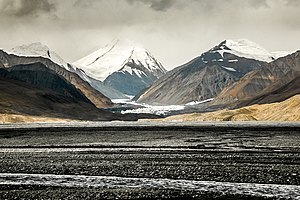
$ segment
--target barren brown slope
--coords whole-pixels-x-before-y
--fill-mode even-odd
[[[248,105],[252,105],[256,103],[269,103],[278,102],[290,97],[293,95],[298,94],[296,87],[285,86],[291,88],[290,92],[285,89],[280,89],[286,85],[293,84],[294,79],[300,76],[300,50],[292,54],[274,61],[266,66],[260,69],[251,72],[247,74],[241,79],[237,82],[230,86],[224,89],[219,95],[210,105],[218,105],[223,104],[235,108],[244,106]],[[266,98],[271,95],[274,98]]]
[[[78,89],[94,104],[99,108],[102,108],[111,107],[113,104],[110,99],[105,96],[101,93],[92,87],[85,81],[80,78],[77,74],[70,72],[46,58],[40,57],[29,57],[12,55],[0,50],[0,68],[8,68],[12,67],[16,65],[23,65],[37,63],[42,63],[48,68],[64,78]]]
[[[254,98],[250,99],[251,100],[246,100],[236,105],[239,107],[243,107],[248,105],[261,104],[266,104],[270,103],[279,102],[283,101],[295,95],[300,94],[300,73],[298,73],[299,75],[294,79],[286,84],[282,86],[279,85],[283,84],[281,83],[280,82],[278,87],[276,84],[272,84],[273,89],[270,86],[270,90],[271,92],[266,93]]]
[[[296,95],[282,102],[278,103],[266,104],[258,105],[254,105],[233,110],[229,110],[227,109],[213,112],[203,113],[197,113],[191,114],[179,115],[168,117],[164,119],[160,119],[160,121],[300,121],[300,95]]]

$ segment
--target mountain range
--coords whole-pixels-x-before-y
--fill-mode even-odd
[[[209,119],[236,120],[259,120],[280,119],[272,117],[259,118],[257,113],[263,108],[275,105],[280,108],[290,102],[299,101],[294,96],[300,93],[300,50],[293,53],[287,52],[269,52],[257,44],[246,39],[238,40],[225,40],[185,64],[167,72],[159,61],[146,49],[132,42],[124,40],[116,40],[71,64],[65,61],[56,53],[40,43],[18,46],[8,51],[0,50],[0,71],[1,93],[0,113],[1,119],[10,116],[36,116],[57,119],[88,120],[136,120],[140,118],[152,118],[156,116],[145,114],[129,114],[113,113],[102,108],[118,107],[110,99],[128,99],[133,96],[134,104],[139,107],[145,105],[151,106],[179,105],[186,108],[179,113],[218,111],[203,115]],[[223,112],[222,109],[238,109],[231,111],[243,115],[243,117],[223,117],[227,110]],[[264,107],[248,107],[259,103]],[[252,115],[244,115],[245,110]],[[283,119],[291,119],[290,116]],[[211,116],[222,116],[215,118]]]
[[[100,92],[95,86],[101,85],[102,83],[87,76],[83,70],[78,68],[73,65],[66,62],[59,56],[55,52],[51,51],[48,47],[40,43],[29,44],[16,47],[9,51],[0,50],[0,76],[3,88],[0,94],[2,102],[0,105],[0,114],[35,116],[64,119],[65,118],[77,120],[135,120],[144,116],[133,114],[125,115],[117,114],[101,109],[111,107],[114,105],[111,100]],[[115,91],[108,88],[110,92]]]

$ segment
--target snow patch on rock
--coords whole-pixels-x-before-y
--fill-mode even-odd
[[[189,106],[198,105],[204,103],[209,102],[215,99],[213,98],[209,98],[211,99],[207,99],[202,101],[193,101],[186,104],[184,105]]]
[[[236,70],[235,69],[230,67],[225,67],[223,66],[221,67],[229,71],[236,72]]]

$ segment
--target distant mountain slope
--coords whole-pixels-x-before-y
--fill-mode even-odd
[[[251,72],[247,74],[240,80],[234,84],[224,89],[220,94],[211,104],[215,105],[219,104],[223,104],[226,106],[236,107],[240,107],[257,103],[269,103],[281,101],[294,95],[298,93],[299,89],[297,87],[298,79],[300,75],[300,50],[292,54],[278,59],[268,64],[264,67]]]
[[[296,95],[282,102],[278,103],[266,104],[258,105],[254,105],[233,110],[228,110],[228,109],[216,111],[215,112],[199,113],[188,114],[171,116],[164,119],[160,119],[159,121],[175,121],[179,122],[183,121],[187,122],[188,121],[195,121],[193,122],[202,121],[300,121],[300,95]]]
[[[112,102],[105,96],[94,88],[80,76],[77,73],[69,71],[66,69],[61,65],[59,65],[48,58],[47,58],[40,56],[20,56],[12,54],[9,54],[2,50],[0,50],[0,68],[8,68],[12,67],[16,65],[23,65],[35,63],[39,62],[46,66],[48,69],[53,70],[56,74],[61,76],[65,78],[65,80],[66,80],[73,85],[78,89],[94,104],[99,108],[112,106]]]
[[[139,102],[154,104],[185,104],[194,101],[202,101],[208,99],[214,98],[226,87],[236,82],[247,73],[256,69],[263,67],[267,61],[272,61],[273,59],[271,54],[256,44],[247,40],[241,40],[235,41],[229,40],[225,40],[218,45],[184,65],[180,66],[169,72],[153,84],[149,89],[134,98]],[[256,60],[252,58],[259,58]]]
[[[140,47],[129,41],[120,40],[116,40],[91,54],[75,62],[74,65],[82,69],[91,77],[97,80],[103,81],[105,85],[109,86],[127,95],[135,95],[143,89],[147,87],[166,72],[161,63],[156,60],[146,49]]]
[[[109,86],[104,84],[104,83],[100,81],[95,79],[88,76],[89,80],[88,83],[94,88],[110,99],[128,99],[129,97],[117,90]]]

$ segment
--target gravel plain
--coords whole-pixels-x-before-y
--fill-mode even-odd
[[[221,183],[279,184],[285,186],[300,186],[300,127],[262,126],[191,126],[123,126],[93,127],[62,127],[6,128],[0,129],[0,173],[25,174],[39,174],[101,176],[114,176],[118,177],[202,181],[214,181]],[[137,188],[125,186],[118,188],[94,187],[72,187],[35,184],[6,184],[2,182],[0,186],[0,199],[138,199],[274,199],[279,199],[271,189],[269,195],[245,194],[222,192],[215,190],[200,191],[186,188]],[[280,199],[296,199],[296,196],[287,196],[280,196]]]

